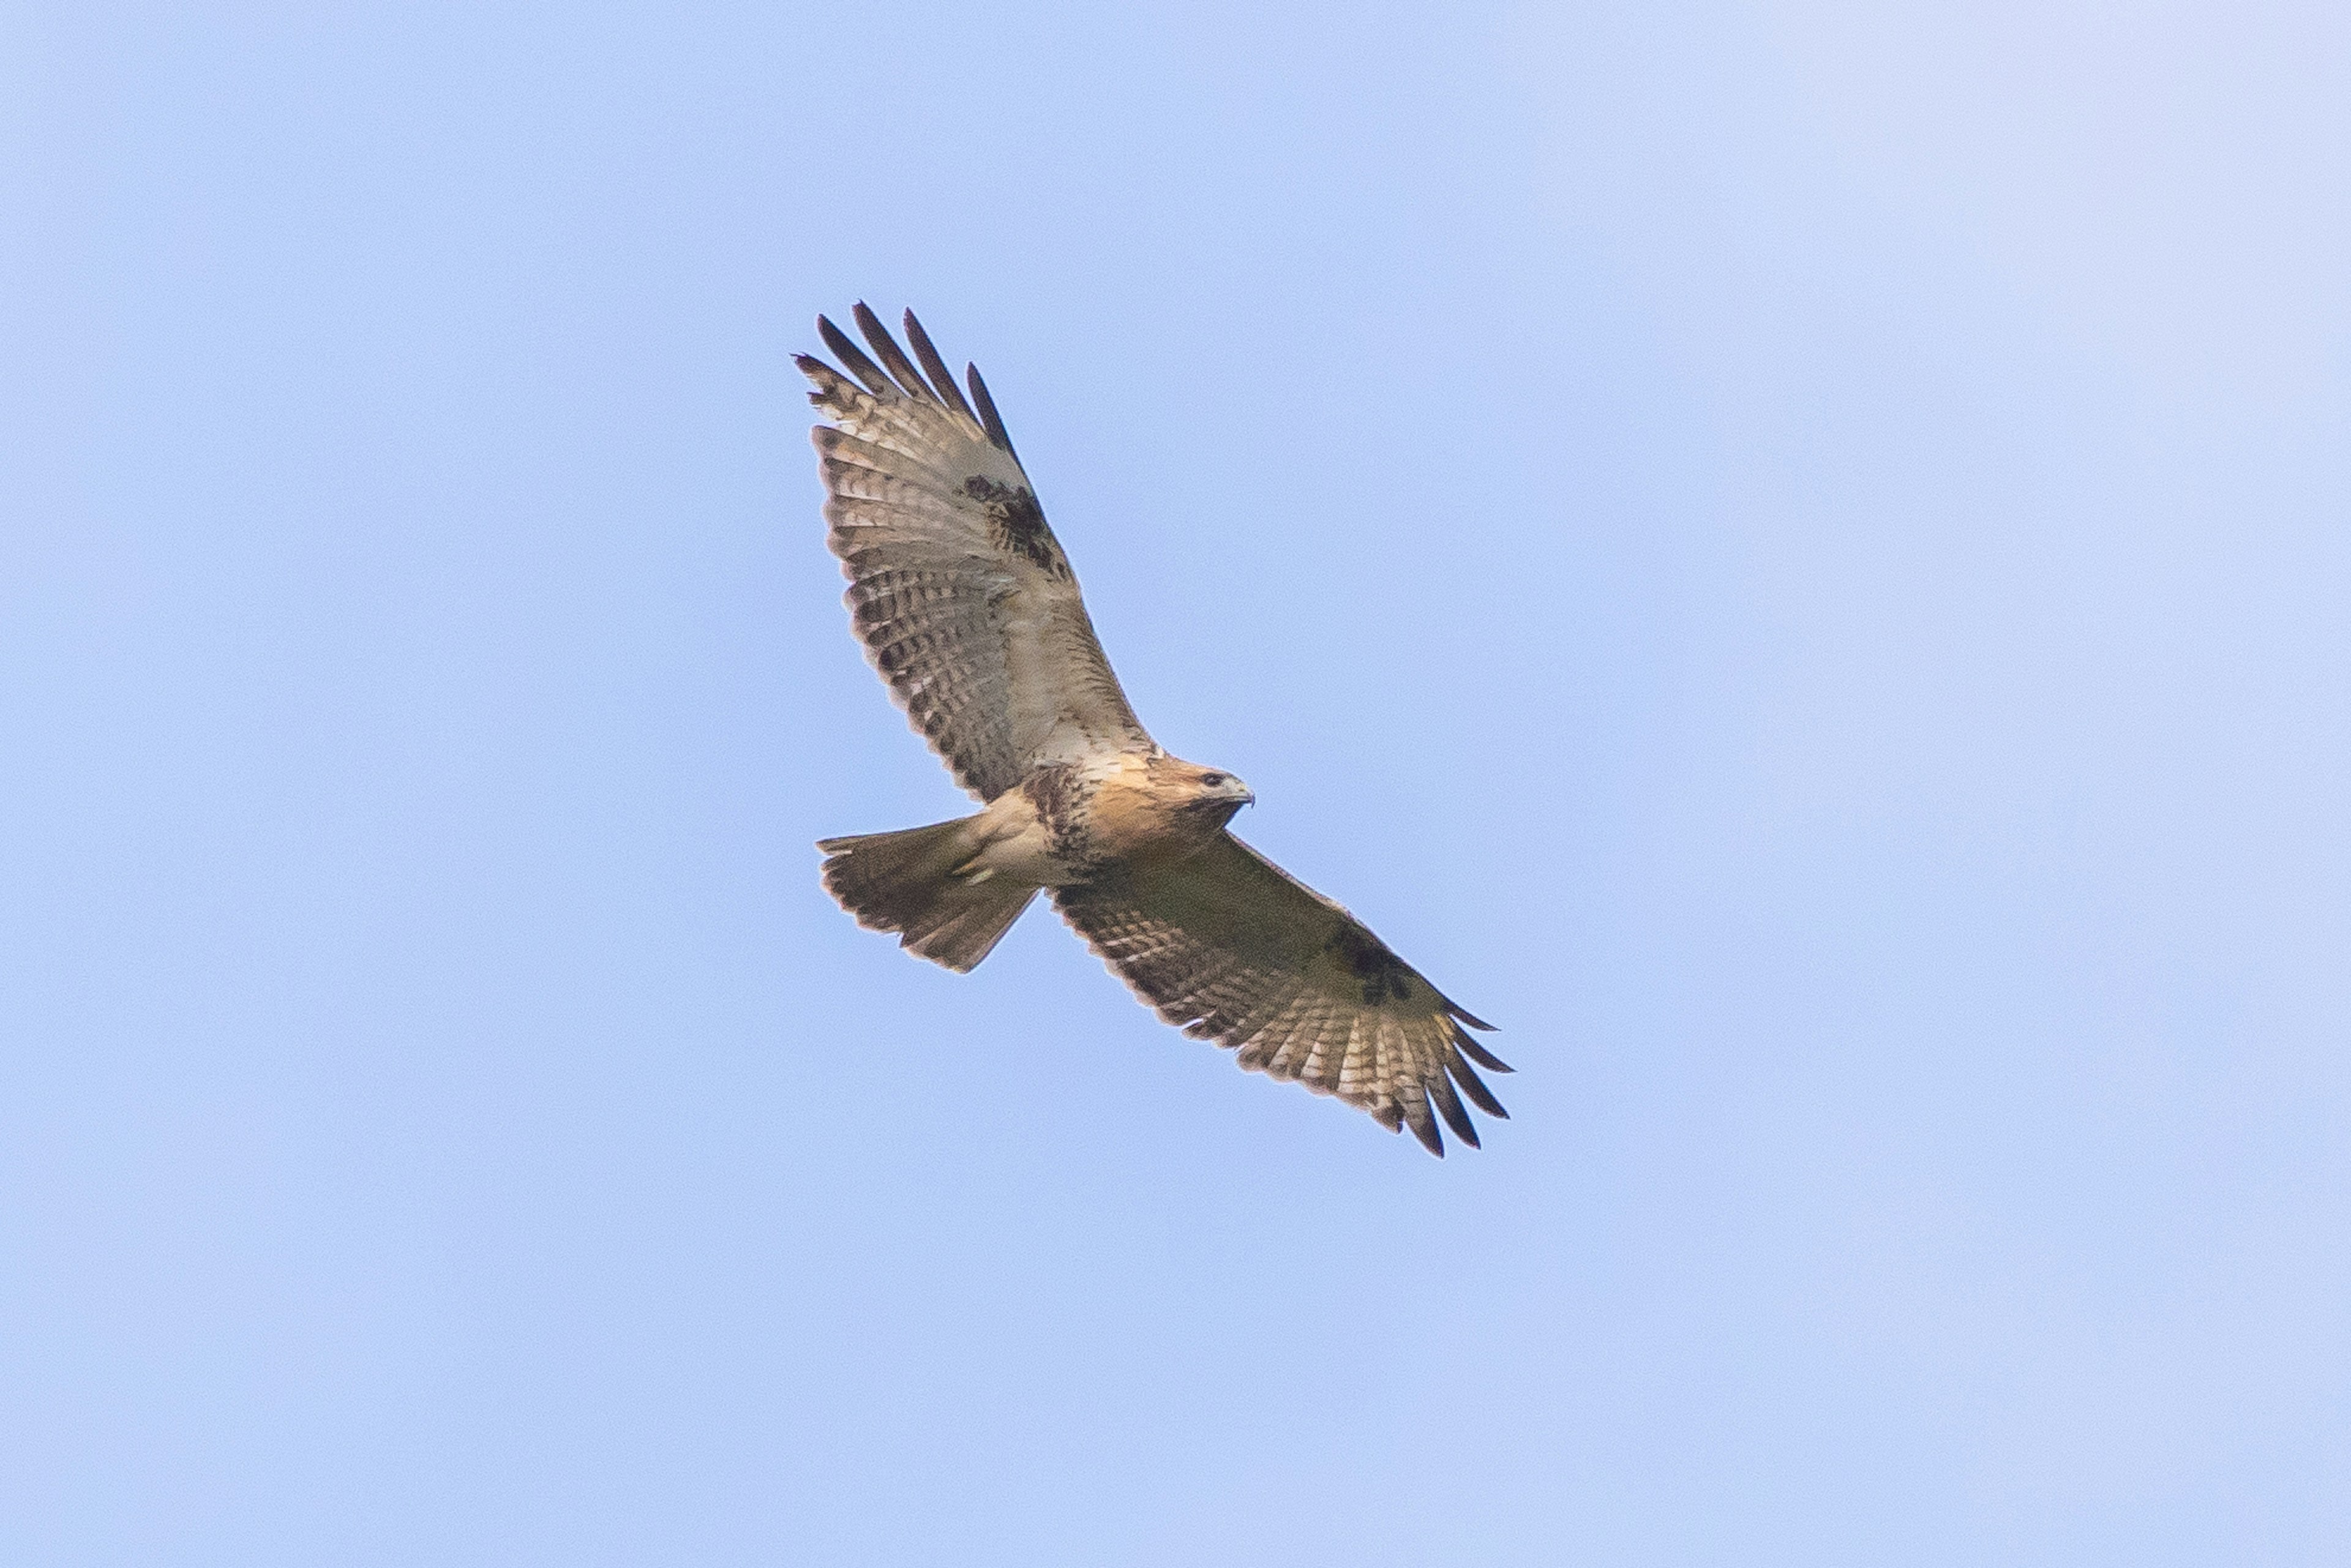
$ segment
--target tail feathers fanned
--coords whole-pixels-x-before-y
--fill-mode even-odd
[[[828,856],[821,872],[825,887],[863,927],[899,934],[906,949],[958,972],[967,972],[984,959],[1025,909],[1037,889],[969,870],[969,862],[982,846],[977,816],[915,829],[820,841],[817,847]]]

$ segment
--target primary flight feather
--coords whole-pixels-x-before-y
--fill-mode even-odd
[[[852,582],[845,599],[868,656],[918,729],[983,810],[930,827],[822,841],[824,885],[863,926],[897,934],[912,952],[961,972],[977,966],[1041,889],[1097,954],[1166,1021],[1236,1051],[1241,1066],[1336,1097],[1443,1155],[1438,1117],[1469,1145],[1479,1142],[1462,1099],[1498,1118],[1507,1114],[1471,1065],[1509,1072],[1467,1030],[1489,1028],[1450,1001],[1344,909],[1290,877],[1227,830],[1251,793],[1233,774],[1174,758],[1138,722],[1100,647],[1068,559],[1049,526],[977,368],[967,366],[968,402],[914,314],[903,318],[913,360],[862,302],[853,316],[871,354],[822,316],[818,332],[841,366],[798,356],[826,423],[815,427],[831,546]]]

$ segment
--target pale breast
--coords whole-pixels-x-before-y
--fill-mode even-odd
[[[1195,798],[1195,790],[1171,788],[1155,780],[1148,757],[1128,753],[1102,775],[1093,789],[1090,804],[1090,841],[1094,852],[1102,861],[1148,861],[1180,857],[1195,852],[1221,827],[1221,819],[1205,822],[1186,808]]]

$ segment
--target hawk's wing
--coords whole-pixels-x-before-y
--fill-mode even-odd
[[[914,723],[969,792],[991,800],[1044,763],[1151,746],[1101,651],[1071,569],[1046,521],[976,367],[967,369],[976,415],[911,311],[904,327],[924,370],[918,371],[864,304],[854,318],[882,364],[878,366],[831,321],[819,318],[819,331],[849,374],[809,355],[796,361],[816,388],[810,400],[834,422],[812,430],[828,496],[829,543],[852,583],[846,597],[868,655]]]
[[[1462,1025],[1489,1029],[1447,999],[1344,909],[1297,882],[1228,832],[1207,849],[1171,864],[1120,870],[1089,883],[1050,890],[1059,911],[1139,997],[1187,1033],[1238,1051],[1239,1064],[1363,1108],[1393,1131],[1406,1124],[1433,1154],[1444,1152],[1431,1104],[1462,1140],[1475,1147],[1478,1135],[1455,1088],[1490,1115],[1507,1115],[1469,1062],[1504,1072],[1510,1070],[1473,1040]]]

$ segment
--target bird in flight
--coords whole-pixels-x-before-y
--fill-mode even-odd
[[[1040,890],[1105,963],[1169,1024],[1237,1051],[1239,1065],[1359,1107],[1393,1132],[1407,1125],[1432,1155],[1445,1153],[1438,1117],[1472,1147],[1479,1141],[1462,1098],[1496,1118],[1508,1114],[1471,1065],[1510,1071],[1468,1032],[1490,1029],[1442,994],[1343,907],[1299,883],[1227,830],[1232,816],[1255,797],[1237,776],[1166,753],[1136,719],[1098,643],[1068,558],[1050,528],[977,366],[967,366],[969,402],[911,310],[903,319],[913,361],[862,302],[853,315],[872,357],[827,318],[816,326],[841,368],[804,354],[795,361],[814,386],[810,400],[831,423],[815,426],[831,549],[843,565],[854,630],[899,706],[982,810],[928,827],[821,840],[823,885],[863,927],[897,934],[906,949],[961,973],[981,962]]]

